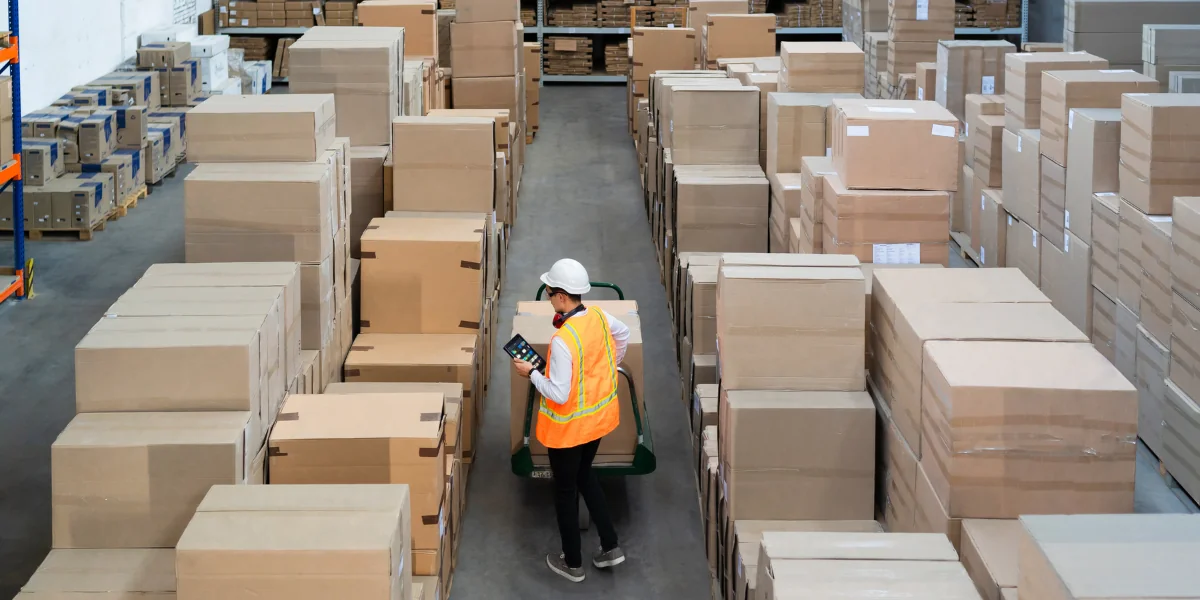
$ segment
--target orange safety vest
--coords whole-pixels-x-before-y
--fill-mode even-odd
[[[536,430],[537,439],[548,448],[567,448],[581,445],[600,438],[616,429],[619,423],[618,385],[615,346],[606,315],[599,308],[590,308],[584,313],[570,319],[556,332],[555,337],[562,337],[570,351],[574,370],[571,382],[572,395],[562,406],[542,396]],[[550,347],[550,355],[554,352],[553,338]]]

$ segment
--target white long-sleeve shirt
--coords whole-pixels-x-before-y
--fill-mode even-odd
[[[531,382],[542,396],[560,405],[565,404],[570,397],[572,378],[574,370],[573,357],[565,340],[559,335],[552,340],[547,376],[535,370],[530,375]],[[627,349],[630,332],[628,326],[605,311],[600,309],[607,320],[616,348],[615,364],[619,366],[622,362]],[[570,319],[577,318],[588,313],[584,312],[574,315]]]

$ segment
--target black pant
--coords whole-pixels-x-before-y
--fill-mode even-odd
[[[548,449],[548,456],[555,484],[555,504],[563,551],[568,566],[574,568],[582,567],[582,558],[578,499],[581,494],[599,534],[603,550],[608,551],[618,546],[617,534],[607,509],[605,498],[592,465],[600,443],[599,439],[578,446],[558,449]]]

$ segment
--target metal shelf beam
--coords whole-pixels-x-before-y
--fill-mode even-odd
[[[5,280],[0,286],[0,303],[7,299],[22,300],[27,296],[28,291],[25,287],[25,241],[22,167],[21,163],[22,145],[21,75],[19,60],[19,0],[7,0],[10,34],[9,41],[11,46],[0,51],[0,60],[6,63],[3,68],[12,77],[13,149],[14,161],[0,170],[0,189],[12,188],[14,252],[14,263],[13,278],[11,282]]]
[[[573,83],[625,83],[628,79],[623,75],[596,74],[590,75],[555,75],[543,74],[541,80],[543,83],[548,82]]]
[[[227,27],[218,29],[218,34],[229,35],[302,35],[308,31],[310,27]]]

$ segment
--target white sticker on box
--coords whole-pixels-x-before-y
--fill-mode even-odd
[[[1065,219],[1065,228],[1069,229],[1070,227],[1070,214],[1069,210],[1064,211]]]
[[[917,90],[917,99],[920,100],[925,100],[924,93],[924,88],[922,87],[918,87]]]
[[[869,136],[869,126],[846,126],[846,137],[865,137]]]
[[[1022,139],[1018,134],[1017,141],[1017,151],[1019,154],[1022,150]]]
[[[965,134],[969,139],[970,135],[970,124],[966,122],[965,127]]]
[[[826,157],[832,157],[832,148],[827,146]]]
[[[985,95],[991,95],[995,94],[995,76],[982,76],[981,93]]]
[[[873,244],[873,253],[872,262],[878,264],[919,264],[920,260],[920,243],[901,243],[897,244]]]
[[[668,29],[672,29],[676,27],[675,26],[672,22],[671,24],[668,24],[667,27]]]
[[[982,264],[986,264],[986,248],[981,246],[980,249],[980,263]]]
[[[868,110],[872,112],[885,113],[915,114],[915,110],[911,108],[897,107],[888,107],[868,106]]]
[[[1073,123],[1075,114],[1075,110],[1071,109],[1069,112],[1068,123],[1068,129],[1073,129]]]
[[[321,8],[317,7],[312,7],[312,11],[314,15],[320,15],[321,13]]]
[[[980,207],[981,212],[986,210],[986,194],[981,194],[981,209]]]
[[[1033,231],[1032,234],[1032,246],[1035,248],[1039,247],[1038,246],[1038,237],[1039,233],[1037,231]]]
[[[957,134],[956,128],[954,126],[950,126],[938,124],[932,124],[932,134],[936,136],[954,138]]]
[[[921,21],[927,21],[929,18],[929,0],[917,0],[916,5],[916,20]]]
[[[248,27],[250,22],[249,23],[249,19],[242,19],[241,23],[243,27]]]
[[[1008,215],[1007,220],[1007,225],[1011,227],[1013,224],[1013,217],[1010,215]]]
[[[1065,232],[1064,233],[1064,253],[1069,253],[1069,234]]]
[[[1107,69],[1099,71],[1102,73],[1110,74],[1117,73],[1133,73],[1134,71],[1130,69]]]

